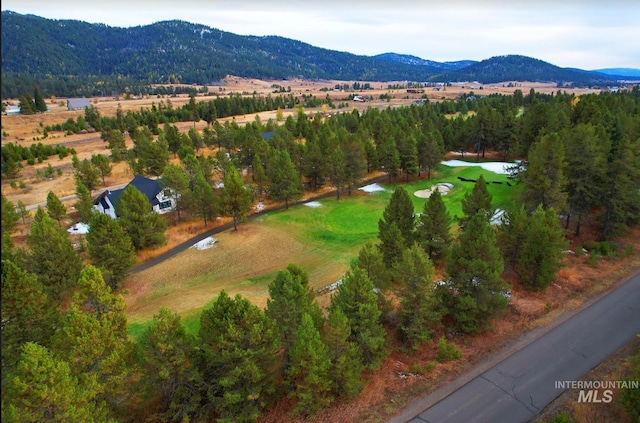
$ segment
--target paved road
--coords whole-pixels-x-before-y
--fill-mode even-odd
[[[527,422],[564,391],[555,387],[555,381],[578,380],[624,345],[640,332],[640,275],[636,274],[632,279],[517,352],[474,379],[444,399],[408,421],[412,423],[507,422]]]

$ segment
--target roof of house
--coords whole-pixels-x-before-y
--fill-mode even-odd
[[[100,203],[105,210],[110,208],[105,198],[108,198],[112,205],[116,205],[125,189],[129,186],[133,186],[146,196],[150,202],[152,207],[158,204],[157,194],[161,192],[162,188],[159,183],[158,180],[150,179],[140,175],[136,175],[133,180],[128,183],[124,188],[117,190],[107,190],[100,194],[93,203],[96,205]]]
[[[268,140],[277,134],[273,131],[267,131],[269,132],[264,132],[263,131],[262,136],[264,140]]]
[[[69,98],[67,101],[67,105],[68,109],[72,110],[77,109],[84,109],[85,107],[89,107],[91,106],[90,102],[88,98]]]

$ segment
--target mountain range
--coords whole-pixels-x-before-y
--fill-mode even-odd
[[[146,84],[172,82],[212,84],[228,75],[269,79],[301,78],[370,81],[395,81],[404,80],[426,82],[476,81],[483,83],[514,81],[554,82],[560,84],[589,85],[616,85],[618,79],[634,77],[628,70],[620,69],[620,75],[612,75],[612,70],[597,72],[563,68],[532,58],[514,55],[493,57],[479,62],[464,60],[453,62],[436,62],[408,55],[389,53],[372,56],[357,55],[320,48],[298,41],[277,36],[242,36],[201,25],[180,21],[165,21],[143,26],[122,28],[73,20],[53,20],[31,15],[25,15],[3,10],[1,19],[2,47],[2,96],[22,80],[35,81],[60,77],[100,78],[119,77]]]

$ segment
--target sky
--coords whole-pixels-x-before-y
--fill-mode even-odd
[[[241,35],[276,35],[301,41],[317,47],[369,56],[389,52],[407,54],[434,61],[483,60],[494,56],[517,54],[532,57],[563,67],[573,67],[588,70],[618,67],[640,68],[640,0],[312,0],[53,0],[2,0],[2,9],[54,19],[71,19],[120,27],[145,25],[160,21],[178,19]]]

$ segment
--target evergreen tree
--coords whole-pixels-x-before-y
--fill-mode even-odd
[[[93,201],[90,193],[86,186],[80,180],[76,180],[76,195],[78,199],[75,205],[76,209],[78,210],[80,221],[85,223],[90,221],[92,214],[94,210],[93,205]]]
[[[568,247],[554,209],[543,210],[541,204],[528,220],[523,240],[516,263],[516,270],[519,275],[524,286],[531,290],[541,291],[554,281],[560,268],[564,250]]]
[[[265,187],[267,183],[267,179],[262,162],[259,155],[255,155],[252,162],[252,176],[255,186],[256,191],[261,198],[263,194]]]
[[[116,289],[121,281],[126,277],[129,268],[136,263],[135,249],[131,240],[125,233],[118,220],[114,220],[108,215],[101,213],[94,213],[89,224],[90,229],[86,237],[89,255],[94,264],[102,270],[104,279],[112,289]]]
[[[47,212],[50,217],[55,220],[59,223],[66,215],[66,208],[59,199],[53,192],[54,191],[49,191],[46,202]]]
[[[341,148],[338,145],[330,154],[327,160],[326,168],[328,173],[329,178],[332,184],[336,189],[336,199],[340,200],[340,193],[346,183],[347,175],[347,166],[344,155]]]
[[[53,303],[45,292],[43,286],[34,275],[25,272],[12,262],[3,260],[2,265],[2,290],[1,303],[2,323],[1,327],[2,367],[3,374],[15,367],[19,354],[21,346],[28,342],[34,342],[44,346],[48,345],[50,337],[55,332],[58,313]]]
[[[27,94],[20,97],[19,100],[20,113],[24,115],[29,115],[33,114],[37,112],[36,109],[35,103],[31,96]]]
[[[416,230],[417,239],[424,250],[432,260],[443,257],[448,249],[451,242],[450,225],[451,220],[439,190],[435,189],[430,196],[425,205],[421,214],[418,218],[418,224]]]
[[[244,219],[251,209],[252,201],[252,196],[251,191],[244,186],[242,178],[235,167],[231,166],[224,180],[224,187],[222,188],[221,201],[224,214],[233,218],[234,228],[237,232],[237,224]]]
[[[159,182],[163,189],[168,189],[170,193],[170,196],[174,203],[178,221],[181,222],[181,214],[188,207],[191,196],[191,192],[189,189],[189,181],[183,169],[178,165],[172,164],[168,164],[165,168]]]
[[[349,398],[355,396],[362,389],[361,375],[363,368],[356,345],[349,340],[351,332],[348,319],[341,309],[336,308],[329,314],[328,323],[329,328],[325,337],[329,355],[332,365],[330,374],[332,377],[332,389],[335,396]]]
[[[121,224],[126,234],[128,235],[136,250],[162,245],[166,242],[165,231],[167,227],[166,221],[158,214],[153,211],[150,203],[145,195],[132,185],[128,185],[124,190],[119,200],[115,206]]]
[[[124,398],[128,395],[129,378],[134,376],[132,372],[133,344],[129,338],[126,317],[124,313],[125,304],[123,298],[112,294],[110,289],[105,283],[99,270],[91,265],[86,265],[78,281],[78,291],[74,294],[70,310],[62,315],[61,327],[52,338],[52,350],[60,356],[69,357],[69,361],[73,363],[71,370],[85,389],[95,389],[97,403],[106,402],[113,414],[122,414],[126,412],[121,409]]]
[[[333,401],[331,380],[330,373],[332,364],[327,346],[323,342],[311,316],[305,312],[302,316],[301,322],[296,331],[295,341],[292,348],[290,366],[287,370],[287,375],[292,384],[292,389],[289,396],[295,399],[294,412],[307,418],[328,405]]]
[[[193,213],[197,216],[202,218],[206,228],[207,221],[215,219],[217,215],[217,198],[213,189],[207,180],[206,180],[202,171],[198,171],[195,177],[191,204]]]
[[[390,284],[390,276],[387,267],[384,262],[383,257],[380,251],[373,243],[369,242],[362,247],[357,258],[357,266],[364,270],[368,278],[374,283],[374,287],[384,290],[388,288]]]
[[[100,175],[97,168],[87,159],[83,159],[82,161],[76,160],[74,162],[74,176],[76,181],[80,181],[91,191],[95,190],[99,184]]]
[[[398,151],[401,169],[405,172],[407,182],[409,181],[409,177],[417,174],[419,162],[418,159],[418,152],[416,142],[413,137],[407,137],[402,139],[398,146]]]
[[[13,373],[7,376],[6,385],[3,389],[2,404],[2,421],[15,423],[24,422],[85,422],[89,423],[116,422],[107,417],[107,410],[102,402],[94,401],[95,393],[89,386],[83,386],[73,374],[68,363],[60,359],[44,347],[32,342],[24,345],[17,368]]]
[[[557,133],[553,133],[544,136],[532,145],[529,153],[525,171],[519,175],[524,187],[521,198],[528,212],[533,212],[540,203],[544,210],[552,208],[559,212],[564,211],[566,203],[566,194],[564,190],[566,182],[564,174],[564,146]]]
[[[627,227],[638,223],[640,214],[640,194],[637,189],[637,182],[640,178],[640,143],[633,141],[626,136],[618,140],[614,138],[608,157],[608,163],[605,181],[606,190],[603,197],[605,209],[601,217],[602,225],[602,238],[610,239],[621,234]]]
[[[22,200],[18,200],[15,210],[17,214],[21,219],[23,224],[26,224],[26,218],[30,216],[30,212],[28,211],[26,206],[24,202]]]
[[[434,273],[434,268],[430,259],[418,244],[414,243],[412,247],[404,251],[401,261],[396,265],[396,274],[400,287],[399,295],[400,299],[400,307],[397,313],[401,323],[400,332],[404,344],[416,348],[421,344],[430,341],[434,326],[439,323],[440,315],[437,310],[433,279]]]
[[[483,210],[483,214],[486,218],[488,222],[493,214],[493,210],[491,207],[492,196],[487,189],[487,184],[481,174],[474,186],[472,192],[465,195],[462,201],[462,210],[465,216],[459,219],[459,226],[464,229],[468,221],[481,210]]]
[[[126,142],[123,135],[122,131],[118,129],[112,129],[102,132],[101,137],[104,141],[108,143],[107,149],[111,150],[111,159],[116,163],[121,161],[126,157],[127,149]]]
[[[75,285],[79,277],[82,266],[82,260],[74,251],[67,232],[53,220],[44,214],[40,207],[39,212],[31,223],[30,234],[27,238],[27,244],[30,250],[28,257],[29,270],[36,275],[47,291],[58,298],[64,289]]]
[[[142,388],[146,390],[150,403],[155,405],[155,411],[151,416],[161,421],[183,421],[193,418],[200,410],[203,382],[198,369],[194,364],[196,347],[194,337],[186,333],[178,315],[165,308],[161,308],[158,314],[154,315],[151,325],[146,328],[139,340],[141,363],[145,375],[141,381]]]
[[[597,133],[595,128],[589,124],[580,124],[570,130],[564,139],[566,155],[566,170],[567,186],[566,184],[568,211],[565,228],[569,228],[571,217],[577,220],[575,234],[579,236],[583,219],[588,216],[592,209],[598,206],[605,189],[603,183],[606,177],[607,160],[606,155],[606,143],[603,136]]]
[[[351,330],[349,340],[357,346],[361,362],[366,368],[377,368],[387,355],[385,333],[384,327],[380,323],[381,312],[378,307],[378,302],[372,281],[366,275],[365,271],[353,266],[344,276],[336,294],[331,298],[330,313],[334,313],[336,309],[340,309],[346,316]]]
[[[382,169],[388,176],[390,181],[398,176],[401,164],[400,157],[395,141],[391,139],[382,141],[377,144],[376,152],[378,163]]]
[[[12,233],[20,217],[16,211],[13,203],[4,196],[4,194],[1,194],[1,222],[2,232]]]
[[[304,175],[309,182],[312,190],[315,191],[323,186],[326,173],[326,165],[328,164],[328,160],[321,148],[319,141],[309,141],[307,147],[304,164]]]
[[[463,231],[451,248],[447,264],[447,270],[450,280],[449,289],[445,289],[445,303],[458,328],[465,332],[476,332],[485,329],[488,318],[506,306],[508,302],[504,293],[509,287],[500,277],[503,267],[503,260],[497,246],[495,233],[487,220],[485,210],[481,210],[469,220],[464,233]]]
[[[296,330],[303,315],[308,314],[313,317],[319,331],[324,326],[324,318],[320,309],[308,284],[308,276],[302,269],[295,265],[289,265],[286,270],[278,272],[277,276],[269,286],[269,296],[267,300],[266,315],[274,321],[280,337],[281,344],[284,350],[283,365],[283,372],[290,366],[290,355],[295,342]]]
[[[267,172],[269,183],[268,193],[270,198],[276,201],[284,201],[287,209],[290,201],[300,199],[303,193],[303,186],[300,176],[296,170],[287,151],[279,150],[274,150],[271,159],[267,168]]]
[[[415,228],[415,222],[414,207],[410,197],[406,190],[402,187],[397,187],[383,213],[383,218],[378,222],[380,233],[393,222],[396,224],[401,234],[406,246],[410,246],[413,242],[415,236],[414,232]]]
[[[378,248],[382,255],[383,262],[387,267],[388,269],[392,269],[397,261],[401,258],[402,252],[405,247],[405,241],[395,221],[388,225],[381,220],[380,220],[378,225],[379,227],[379,232],[378,236],[381,242],[378,244]]]
[[[211,308],[203,310],[199,334],[201,355],[199,364],[206,386],[207,398],[218,416],[217,422],[252,422],[257,419],[262,409],[268,404],[275,389],[275,378],[278,372],[278,341],[277,330],[273,322],[261,310],[239,295],[232,300],[223,289]]]
[[[91,157],[91,162],[94,166],[98,172],[98,173],[102,179],[103,185],[105,185],[105,177],[111,175],[112,171],[112,167],[108,157],[102,154],[93,154]]]
[[[344,155],[346,163],[346,182],[348,186],[348,194],[351,195],[352,187],[360,182],[364,177],[367,171],[367,161],[365,149],[361,141],[352,136],[346,139],[346,141],[343,146]]]
[[[497,238],[505,263],[515,272],[521,252],[522,246],[526,237],[527,232],[530,219],[524,207],[521,203],[519,206],[506,211],[502,217],[502,224],[498,226]]]
[[[44,99],[38,87],[36,87],[38,86],[34,87],[34,108],[36,112],[40,113],[45,112],[48,110]]]

